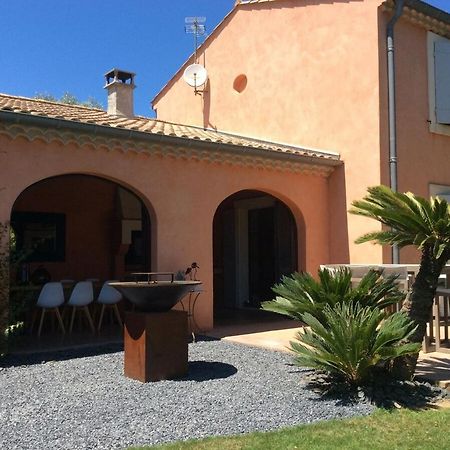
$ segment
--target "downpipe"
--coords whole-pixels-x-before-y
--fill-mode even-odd
[[[388,81],[388,117],[389,139],[389,163],[390,185],[391,189],[396,193],[398,189],[397,168],[397,142],[396,119],[395,64],[394,28],[403,12],[404,4],[404,0],[395,0],[395,13],[387,25],[386,37],[387,41],[387,59]],[[398,264],[400,260],[400,254],[398,246],[394,245],[392,249],[392,264]]]

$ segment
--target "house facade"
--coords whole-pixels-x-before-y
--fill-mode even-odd
[[[152,101],[159,118],[317,149],[330,150],[339,153],[344,164],[328,177],[329,231],[329,262],[338,263],[348,261],[354,263],[391,262],[390,250],[368,244],[355,246],[354,241],[360,235],[377,227],[372,221],[346,214],[352,201],[363,197],[369,185],[389,184],[390,146],[388,109],[387,28],[394,15],[396,5],[395,1],[365,0],[325,1],[307,0],[244,0],[236,2],[235,7],[198,50],[199,60],[208,70],[208,82],[202,95],[193,95],[192,90],[183,80],[183,69],[194,60],[188,60]],[[450,193],[450,15],[417,0],[404,0],[399,19],[394,26],[397,171],[398,191],[410,191],[423,196]],[[400,262],[414,262],[418,258],[413,250],[406,249],[401,251]]]
[[[204,290],[195,309],[196,322],[203,330],[213,327],[214,314],[228,308],[254,308],[270,297],[270,287],[283,275],[298,269],[314,273],[321,263],[389,263],[390,251],[370,244],[354,245],[354,239],[377,226],[375,222],[346,214],[352,200],[363,198],[368,186],[389,183],[389,142],[386,49],[386,29],[394,14],[395,2],[375,0],[252,0],[239,2],[199,49],[199,61],[208,69],[208,82],[197,95],[182,79],[183,71],[194,59],[188,60],[154,99],[158,120],[133,115],[134,74],[118,70],[107,72],[108,111],[0,94],[0,223],[12,222],[18,246],[35,249],[26,269],[31,273],[43,265],[53,279],[124,279],[134,272],[151,271],[176,272],[197,261]],[[447,52],[450,35],[450,16],[417,0],[407,0],[395,28],[396,124],[398,188],[425,196],[450,194],[450,125],[446,92],[450,78]],[[401,262],[416,263],[416,254],[402,250]]]
[[[120,75],[108,84],[108,111],[98,110],[0,94],[0,156],[1,160],[0,223],[11,222],[19,248],[35,248],[27,263],[29,275],[43,267],[54,281],[65,279],[124,279],[134,272],[150,271],[175,272],[183,270],[194,261],[198,263],[204,291],[196,307],[196,321],[203,330],[213,326],[213,309],[241,306],[258,306],[266,297],[269,288],[281,275],[298,269],[313,271],[328,258],[328,176],[342,164],[337,153],[311,150],[135,116],[132,112],[132,74],[115,71]],[[239,246],[226,246],[230,240],[239,241]]]

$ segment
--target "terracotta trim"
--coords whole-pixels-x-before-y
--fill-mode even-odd
[[[342,161],[325,159],[317,161],[318,158],[295,156],[295,158],[273,158],[255,155],[255,152],[243,151],[234,151],[209,143],[209,147],[192,141],[186,146],[168,139],[164,136],[158,141],[154,140],[133,138],[123,139],[97,134],[91,134],[61,129],[26,126],[19,124],[10,124],[0,123],[0,134],[12,139],[23,138],[30,142],[38,140],[48,143],[59,142],[65,145],[73,144],[81,148],[85,146],[124,153],[146,154],[152,156],[199,161],[215,164],[222,164],[268,170],[299,173],[324,177],[328,177],[334,170],[335,166],[342,165]]]
[[[406,2],[402,16],[402,18],[413,24],[421,26],[428,30],[445,37],[450,37],[450,14],[444,12],[432,6],[416,0],[414,1]],[[384,11],[393,12],[395,7],[393,0],[386,0],[382,5]]]

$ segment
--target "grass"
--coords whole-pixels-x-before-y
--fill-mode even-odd
[[[207,438],[202,440],[194,440],[163,445],[150,448],[165,450],[256,450],[281,449],[285,450],[302,449],[384,449],[450,449],[450,409],[440,410],[414,411],[408,410],[392,411],[378,410],[370,416],[366,417],[342,420],[335,420],[300,426],[267,433],[253,433],[240,436]],[[151,447],[139,447],[143,449]]]

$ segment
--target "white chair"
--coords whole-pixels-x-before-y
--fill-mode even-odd
[[[47,282],[43,287],[39,295],[36,306],[42,308],[42,312],[39,325],[38,332],[38,336],[42,335],[41,334],[44,318],[46,311],[51,311],[55,312],[60,327],[64,335],[65,332],[65,328],[59,311],[59,307],[64,303],[64,293],[62,285],[60,282]],[[31,328],[33,329],[34,321],[33,319],[33,323]]]
[[[98,297],[97,302],[102,305],[100,315],[98,326],[98,331],[100,331],[103,319],[104,312],[106,307],[112,307],[117,320],[120,326],[122,325],[122,321],[119,310],[117,305],[122,299],[122,294],[118,290],[108,284],[118,280],[107,280],[103,285],[100,292]]]
[[[88,305],[93,302],[94,298],[93,287],[92,282],[88,281],[82,281],[77,283],[73,289],[67,304],[68,306],[72,307],[72,311],[69,330],[70,334],[72,332],[75,315],[77,310],[82,309],[84,312],[93,333],[95,333],[95,329],[91,315],[89,311]]]

